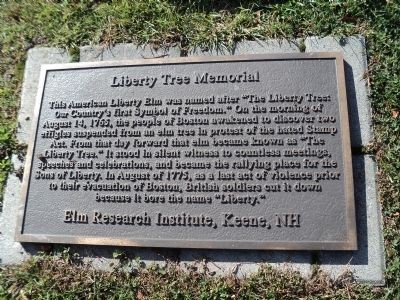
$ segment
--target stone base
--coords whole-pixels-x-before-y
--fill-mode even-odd
[[[313,264],[318,264],[334,278],[346,271],[352,271],[357,281],[379,285],[384,284],[384,253],[381,224],[381,215],[375,180],[375,164],[370,156],[353,155],[353,165],[359,251],[280,251],[167,249],[155,248],[123,248],[118,250],[123,251],[130,257],[138,257],[146,264],[156,263],[164,264],[167,259],[181,262],[183,267],[187,263],[207,264],[207,268],[219,274],[232,274],[243,276],[256,272],[262,263],[268,263],[279,268],[289,268],[300,271],[303,276],[311,275]],[[366,70],[365,40],[361,37],[357,36],[339,40],[331,37],[323,38],[312,37],[305,40],[306,52],[327,51],[343,51],[346,64],[346,82],[349,105],[352,147],[358,152],[359,148],[368,145],[372,137],[370,107],[367,97],[367,87],[363,75]],[[12,264],[21,262],[38,251],[44,249],[43,245],[31,244],[21,244],[14,241],[16,218],[21,188],[21,182],[14,174],[10,174],[7,182],[3,211],[0,215],[0,259],[2,264]],[[17,135],[21,143],[27,143],[40,69],[38,65],[48,63],[65,63],[70,58],[62,49],[50,48],[36,48],[29,51],[26,65],[19,120],[20,127]],[[119,44],[110,48],[91,46],[81,47],[80,61],[126,60],[143,58],[180,56],[180,51],[176,48],[155,50],[148,47],[140,47],[130,44]],[[188,55],[209,55],[279,53],[289,52],[293,53],[300,52],[297,42],[270,40],[265,42],[257,41],[237,43],[233,50],[202,51],[195,49]],[[76,252],[92,263],[94,267],[105,269],[115,262],[113,254],[117,247],[93,246],[85,246],[73,245],[71,250]],[[22,163],[13,156],[13,162],[17,170]]]

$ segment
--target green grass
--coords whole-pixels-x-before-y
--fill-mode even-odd
[[[366,151],[375,154],[379,169],[380,199],[383,209],[387,270],[386,274],[387,284],[382,293],[388,299],[400,298],[400,200],[400,4],[398,0],[360,0],[270,1],[164,0],[110,1],[65,1],[36,0],[0,1],[0,199],[7,175],[11,170],[10,156],[21,148],[15,140],[16,116],[19,103],[23,66],[27,49],[36,46],[53,46],[64,47],[76,56],[80,45],[95,44],[107,45],[119,42],[131,42],[151,44],[157,47],[162,46],[178,45],[184,53],[195,47],[206,49],[221,47],[232,47],[234,42],[246,39],[286,38],[291,39],[317,35],[324,36],[329,35],[344,36],[361,33],[366,37],[369,65],[367,76],[370,83],[375,133],[375,141]],[[217,290],[215,298],[222,298],[223,293],[230,295],[233,288],[230,280],[206,279],[205,290]],[[364,291],[361,287],[355,289],[355,298],[384,297],[373,290]],[[265,294],[257,289],[255,283],[251,287],[256,295],[280,298],[276,291]],[[18,269],[4,269],[0,274],[19,273]],[[2,289],[11,289],[6,281],[2,280]],[[37,266],[37,272],[44,272],[44,265]],[[244,289],[248,281],[237,283]],[[34,285],[34,278],[28,283]],[[46,292],[52,292],[50,287]]]
[[[258,273],[244,279],[239,279],[233,276],[225,277],[214,276],[209,270],[198,266],[188,265],[185,271],[175,263],[169,262],[163,267],[153,265],[143,268],[138,261],[131,262],[123,260],[108,271],[95,270],[88,265],[83,263],[76,257],[69,255],[68,251],[64,251],[53,258],[48,255],[37,256],[19,266],[0,269],[0,297],[9,298],[32,299],[176,299],[294,299],[304,298],[311,299],[346,299],[358,297],[365,299],[375,299],[374,296],[379,296],[382,292],[367,286],[354,284],[350,275],[346,274],[334,281],[316,269],[309,279],[304,279],[298,272],[290,271],[279,271],[267,266],[261,267]]]

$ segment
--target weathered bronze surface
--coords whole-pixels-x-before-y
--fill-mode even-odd
[[[257,249],[351,250],[357,249],[348,118],[342,55],[338,53],[293,54],[164,59],[119,62],[83,63],[43,66],[41,74],[32,140],[28,150],[21,207],[16,240],[26,242],[38,242],[161,247]]]

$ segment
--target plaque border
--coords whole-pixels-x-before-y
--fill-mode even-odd
[[[14,239],[19,242],[38,243],[76,244],[143,247],[182,248],[227,249],[281,250],[357,250],[357,237],[351,149],[349,127],[348,108],[346,90],[343,54],[339,52],[311,52],[307,53],[297,53],[263,54],[196,57],[160,58],[95,62],[86,62],[55,64],[42,64],[33,118],[31,135],[29,141],[25,165],[21,195],[17,215],[17,224]],[[135,66],[142,66],[180,64],[221,62],[240,62],[274,60],[317,60],[320,59],[335,59],[338,99],[338,107],[341,125],[343,164],[343,179],[346,207],[347,240],[315,242],[309,241],[257,241],[227,240],[223,241],[211,240],[153,239],[118,238],[90,236],[31,234],[23,234],[24,218],[32,164],[42,100],[48,71],[57,70],[70,70]]]

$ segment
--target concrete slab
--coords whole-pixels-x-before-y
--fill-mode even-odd
[[[39,81],[40,71],[40,65],[45,64],[66,63],[70,61],[70,57],[65,49],[57,48],[33,48],[28,51],[24,74],[24,81],[21,96],[21,103],[18,118],[18,127],[17,137],[20,143],[27,143],[29,139],[32,119],[32,114],[34,109],[35,99]]]
[[[296,53],[300,52],[299,43],[298,41],[280,40],[269,40],[265,41],[245,41],[237,43],[234,49],[234,55],[249,54],[255,54],[278,53]]]
[[[310,263],[312,260],[312,256],[310,252],[305,251],[301,252],[297,251],[269,251],[235,250],[210,250],[201,249],[197,250],[181,250],[180,260],[182,264],[190,264],[194,262],[198,264],[204,264],[208,270],[218,275],[235,275],[242,278],[256,272],[262,264],[268,263],[274,267],[281,269],[285,269],[289,268],[299,272],[306,277],[310,275]]]
[[[236,43],[232,49],[223,48],[211,49],[202,50],[197,48],[193,49],[188,52],[188,56],[209,56],[230,55],[255,54],[278,53],[296,53],[300,52],[298,45],[298,41],[290,41],[286,40],[270,39],[272,40],[260,41],[244,41]]]
[[[358,241],[358,250],[351,252],[339,252],[327,251],[318,253],[319,262],[322,268],[334,276],[338,276],[344,270],[348,270],[354,273],[357,280],[361,282],[365,282],[380,285],[384,284],[384,271],[385,267],[384,252],[384,245],[382,231],[382,225],[380,204],[377,198],[377,187],[375,182],[376,168],[375,163],[371,157],[366,155],[355,155],[353,158],[353,167],[357,221]]]
[[[30,138],[31,133],[32,121],[38,86],[40,74],[40,65],[45,64],[66,63],[70,61],[70,57],[65,49],[57,48],[31,48],[27,54],[27,59],[25,64],[24,79],[21,95],[21,103],[18,118],[18,123],[17,138],[20,144],[27,144]],[[29,245],[25,248],[19,243],[14,242],[14,236],[16,225],[16,215],[18,208],[22,184],[21,180],[12,172],[8,177],[4,195],[3,210],[0,214],[0,263],[7,264],[11,264],[20,262],[25,259],[31,254],[36,253],[36,245]],[[13,155],[12,161],[15,171],[24,165],[15,154]]]
[[[128,43],[130,44],[117,44],[113,46],[106,47],[98,46],[86,46],[80,47],[80,61],[83,62],[108,61],[118,60],[141,59],[145,59],[167,57],[180,57],[180,51],[178,47],[172,47],[168,49],[164,48],[155,49],[148,46],[138,46],[134,44]]]
[[[358,236],[359,242],[359,250],[351,252],[331,252],[283,251],[254,251],[169,249],[145,248],[117,248],[132,258],[139,258],[146,264],[158,263],[164,264],[166,259],[180,262],[183,267],[189,264],[196,264],[207,268],[219,274],[235,274],[241,277],[257,271],[261,263],[269,263],[280,268],[289,268],[300,271],[305,277],[311,274],[312,264],[317,258],[323,269],[328,271],[333,276],[337,276],[342,272],[349,269],[355,272],[356,280],[377,284],[382,284],[384,280],[383,272],[384,268],[383,244],[381,231],[380,210],[376,195],[375,174],[375,166],[373,160],[367,156],[353,156]],[[40,248],[40,245],[23,244],[23,246],[13,241],[14,232],[16,223],[15,214],[20,193],[21,183],[15,175],[11,174],[7,184],[3,212],[0,216],[0,259],[3,264],[16,263],[20,262]],[[112,257],[117,247],[91,246],[77,246],[71,246],[72,251],[77,252],[96,267],[106,269],[117,260]],[[270,53],[279,51],[273,47],[251,48],[251,42],[238,46],[236,54],[263,53]],[[31,95],[25,99],[31,99],[32,103],[22,102],[20,118],[29,117],[36,93],[36,89],[31,88],[25,91],[24,83],[24,92]],[[112,59],[132,59],[135,54],[122,49],[132,49],[132,44],[125,46],[118,46],[118,52],[114,48]],[[51,56],[53,52],[46,49],[35,49],[34,52],[43,56],[45,62],[47,54]],[[99,59],[94,56],[89,56],[81,51],[81,61]],[[24,121],[21,125],[21,132],[29,132],[30,124]],[[31,70],[33,65],[38,63],[28,59],[26,68]],[[13,161],[17,169],[20,163],[14,156]],[[100,58],[110,60],[111,53]],[[273,41],[268,45],[274,45]],[[280,43],[275,46],[281,47]]]
[[[20,243],[14,241],[14,237],[16,226],[17,214],[20,195],[22,184],[21,180],[12,172],[8,177],[3,200],[3,210],[0,214],[0,264],[13,264],[20,263],[30,255],[25,250]],[[15,169],[17,169],[23,165],[16,155],[13,155],[12,160]]]
[[[305,40],[306,52],[339,51],[343,53],[345,62],[345,68],[346,86],[348,102],[351,142],[353,148],[359,148],[363,146],[367,146],[371,141],[373,137],[372,127],[371,110],[370,104],[368,98],[368,90],[366,77],[367,65],[367,58],[365,44],[365,40],[363,36],[352,36],[347,38],[323,37],[325,38],[314,37],[310,37]]]
[[[187,54],[187,56],[212,56],[229,55],[233,55],[234,53],[234,49],[230,49],[223,47],[219,47],[221,48],[209,49],[201,49],[197,48],[189,50]]]

